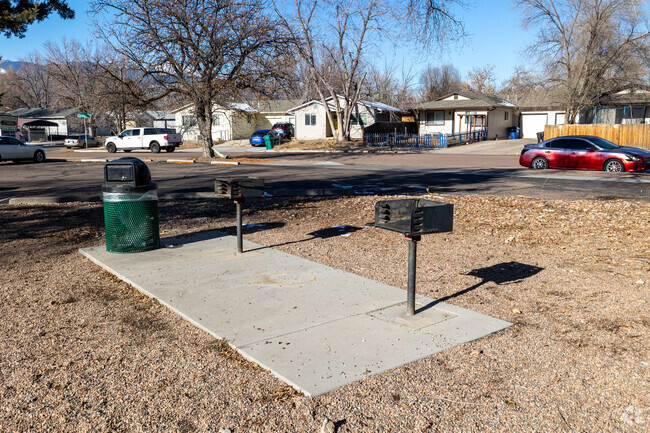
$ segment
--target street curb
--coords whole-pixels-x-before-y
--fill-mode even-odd
[[[240,162],[234,161],[211,161],[210,164],[213,165],[240,165]]]
[[[192,160],[178,159],[170,159],[166,160],[167,163],[186,164],[193,164],[197,161]]]
[[[108,159],[106,158],[104,159],[81,159],[80,162],[88,162],[95,163],[108,162]]]

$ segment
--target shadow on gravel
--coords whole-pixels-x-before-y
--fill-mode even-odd
[[[317,230],[306,234],[311,236],[311,237],[299,240],[281,243],[268,246],[264,246],[256,249],[256,250],[260,250],[269,248],[273,248],[286,245],[310,241],[316,239],[326,239],[338,236],[345,236],[352,233],[362,229],[363,228],[352,226],[344,225],[342,226],[335,226]]]
[[[515,283],[531,277],[545,269],[543,268],[516,262],[505,262],[483,268],[473,270],[466,274],[467,275],[482,279],[477,284],[452,294],[436,300],[416,310],[417,313],[424,311],[435,306],[436,304],[447,301],[472,291],[488,282],[492,282],[498,285]]]

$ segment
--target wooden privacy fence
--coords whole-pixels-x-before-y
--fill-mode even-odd
[[[630,146],[642,148],[650,150],[650,124],[636,124],[632,125],[624,124],[618,124],[614,125],[608,124],[598,124],[594,125],[588,124],[583,125],[577,124],[571,125],[546,125],[544,132],[544,139],[554,138],[559,136],[586,135],[597,136],[608,140],[622,146]]]

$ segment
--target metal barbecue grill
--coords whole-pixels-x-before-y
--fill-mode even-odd
[[[264,193],[264,180],[259,178],[251,177],[223,177],[214,179],[215,187],[215,196],[232,199],[236,203],[237,226],[237,249],[239,253],[243,253],[242,228],[242,210],[245,198],[261,197]]]
[[[421,235],[435,233],[450,232],[453,228],[453,204],[417,199],[399,199],[395,200],[380,201],[375,204],[375,218],[374,227],[398,232],[403,234],[409,243],[408,268],[407,311],[408,315],[415,315],[415,283],[417,248],[417,242],[421,240]]]

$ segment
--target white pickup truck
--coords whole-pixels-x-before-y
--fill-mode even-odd
[[[124,130],[117,136],[110,136],[105,138],[105,148],[110,153],[114,153],[118,150],[122,150],[126,152],[136,149],[149,149],[154,153],[158,153],[163,149],[168,152],[173,152],[177,146],[182,145],[182,139],[180,134],[176,134],[174,129],[153,128],[147,127],[145,128],[136,128]]]

